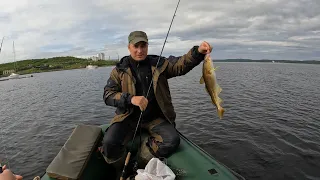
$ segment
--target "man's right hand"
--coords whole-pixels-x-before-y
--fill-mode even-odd
[[[14,175],[11,171],[6,168],[6,165],[3,166],[3,171],[0,175],[0,180],[22,180],[23,178],[22,176],[18,175]]]
[[[143,111],[145,110],[148,104],[148,100],[143,96],[133,96],[131,100],[131,103],[136,106],[139,106],[140,110]]]

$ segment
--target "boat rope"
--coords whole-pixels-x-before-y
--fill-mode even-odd
[[[138,129],[138,128],[140,125],[141,118],[143,113],[143,111],[141,111],[136,127],[134,133],[130,148],[125,160],[125,162],[120,179],[121,180],[125,179],[124,178],[125,173],[127,165],[128,165],[131,155],[131,150],[132,150],[135,139]],[[153,79],[154,73],[157,68],[166,43],[174,18],[176,15],[177,10],[180,2],[180,0],[178,0],[178,2],[174,13],[172,19],[167,33],[161,50],[159,57],[157,61],[156,66],[152,73],[152,78]],[[147,98],[150,91],[151,87],[153,83],[153,80],[152,80],[151,80],[146,96],[146,98]],[[140,132],[140,142],[141,140],[141,131]],[[139,128],[141,129],[141,127]]]

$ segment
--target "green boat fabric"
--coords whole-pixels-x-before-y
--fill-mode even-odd
[[[166,159],[164,161],[174,173],[176,176],[176,180],[233,180],[246,180],[243,177],[218,161],[202,149],[180,133],[181,143],[179,147],[176,152]],[[79,179],[88,180],[106,180],[104,179],[116,180],[115,169],[110,165],[106,163],[100,152],[93,152],[90,156],[88,164],[84,168],[83,172]],[[134,145],[133,152],[131,158],[134,158],[139,146],[139,138],[138,135]],[[50,177],[46,172],[41,178],[41,180],[55,180],[58,178]],[[105,124],[100,126],[102,130],[102,135],[105,131],[108,128],[109,124]],[[146,133],[142,133],[142,137],[148,136]],[[95,149],[98,148],[99,144],[95,144]],[[80,151],[83,145],[78,145]],[[100,139],[100,142],[103,137],[103,136]],[[66,160],[60,160],[64,162]],[[57,173],[61,175],[61,172]]]
[[[85,167],[90,158],[93,151],[102,135],[102,131],[101,127],[97,126],[87,125],[78,125],[74,130],[60,151],[50,164],[46,170],[47,175],[52,178],[59,179],[72,180],[76,180],[80,178]]]

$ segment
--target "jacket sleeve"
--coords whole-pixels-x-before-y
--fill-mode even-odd
[[[190,49],[188,53],[178,58],[178,60],[174,63],[171,61],[170,60],[166,70],[166,75],[168,79],[174,77],[184,75],[190,71],[204,60],[205,54],[200,53],[198,50],[198,47],[200,46],[195,46],[191,49]]]
[[[126,92],[121,92],[121,82],[119,76],[116,69],[114,68],[111,73],[106,85],[105,84],[103,98],[106,105],[115,107],[124,108],[126,109],[127,108],[132,105],[131,103],[131,99],[133,96]]]

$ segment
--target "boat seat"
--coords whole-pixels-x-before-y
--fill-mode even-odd
[[[90,158],[90,157],[96,146],[98,144],[102,134],[102,130],[100,126],[84,125],[78,125],[73,131],[70,136],[57,155],[50,164],[46,170],[49,177],[57,179],[76,180],[80,178],[85,167]]]

